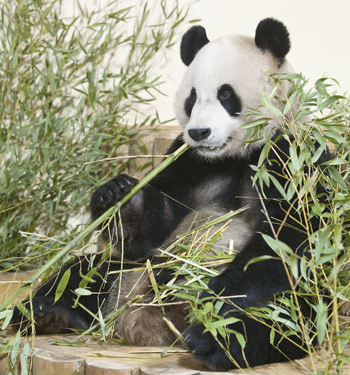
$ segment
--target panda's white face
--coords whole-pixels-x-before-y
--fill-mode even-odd
[[[209,43],[200,49],[186,71],[185,75],[176,95],[175,104],[176,115],[184,131],[184,141],[196,150],[198,154],[208,159],[221,158],[225,156],[249,154],[252,147],[257,147],[256,142],[246,147],[245,142],[248,136],[247,132],[240,127],[247,122],[254,120],[252,117],[246,118],[243,112],[249,107],[257,108],[261,103],[259,94],[265,85],[268,91],[272,90],[273,82],[264,71],[268,69],[272,72],[293,70],[286,61],[280,66],[281,60],[272,55],[269,51],[263,51],[256,46],[253,38],[241,36],[227,36]],[[275,128],[275,124],[271,124],[271,129]]]

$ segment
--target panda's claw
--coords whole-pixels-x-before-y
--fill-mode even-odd
[[[125,174],[121,175],[116,177],[104,184],[99,187],[93,194],[91,198],[90,208],[92,213],[93,219],[95,219],[104,213],[108,209],[122,199],[131,189],[139,181]]]

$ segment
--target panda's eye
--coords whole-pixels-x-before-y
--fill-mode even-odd
[[[225,92],[224,90],[221,94],[221,98],[224,100],[226,100],[230,98],[231,96],[231,92],[227,90]]]
[[[231,116],[239,116],[242,110],[242,103],[240,98],[230,84],[224,84],[218,88],[217,97],[217,98],[223,107],[228,113]]]
[[[197,95],[196,97],[196,92],[195,88],[192,88],[190,95],[190,96],[192,100],[196,101]]]

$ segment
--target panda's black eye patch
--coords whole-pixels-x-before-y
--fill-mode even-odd
[[[231,116],[237,116],[241,113],[242,109],[242,105],[241,101],[239,97],[235,92],[231,85],[227,84],[223,84],[218,90],[217,98],[228,113]]]
[[[187,115],[189,118],[191,115],[191,114],[193,107],[195,104],[197,98],[196,93],[196,92],[195,88],[192,88],[189,96],[185,101],[184,108]]]
[[[194,99],[192,100],[196,101],[196,92],[195,88],[192,88],[190,95],[191,99]]]

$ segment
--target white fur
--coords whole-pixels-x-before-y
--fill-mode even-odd
[[[246,147],[244,143],[247,139],[248,133],[240,127],[247,122],[255,120],[252,116],[246,118],[243,112],[238,116],[233,117],[228,114],[217,98],[218,88],[225,84],[230,84],[241,100],[244,113],[249,107],[257,108],[262,104],[259,95],[265,86],[270,93],[274,86],[273,80],[269,78],[265,71],[278,72],[293,72],[292,68],[286,60],[280,68],[279,66],[280,60],[275,57],[268,51],[264,52],[256,46],[253,38],[242,36],[226,36],[207,44],[199,51],[185,73],[184,77],[176,95],[175,104],[175,112],[184,132],[184,141],[192,147],[196,148],[199,155],[209,159],[220,158],[229,155],[248,155],[251,149],[261,145],[257,143],[253,143]],[[211,128],[211,133],[209,137],[199,142],[195,141],[188,135],[188,130],[196,128]],[[193,87],[196,89],[197,99],[189,119],[185,112],[184,104]],[[270,123],[266,130],[267,134],[278,125],[278,119]],[[285,83],[280,94],[286,96],[289,89]]]

